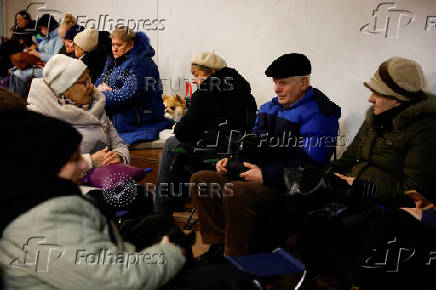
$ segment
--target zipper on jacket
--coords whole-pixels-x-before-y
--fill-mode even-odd
[[[142,122],[141,123],[141,118],[139,113],[137,109],[135,108],[136,117],[137,121],[137,126],[140,127]]]

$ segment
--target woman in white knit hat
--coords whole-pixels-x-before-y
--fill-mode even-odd
[[[106,62],[107,56],[106,52],[102,48],[99,44],[99,31],[95,29],[89,29],[87,28],[77,34],[74,38],[74,51],[75,57],[83,61],[84,64],[88,67],[92,82],[94,83],[103,71]]]
[[[115,163],[129,163],[129,152],[127,147],[119,136],[105,112],[105,99],[104,95],[95,89],[90,79],[89,71],[85,64],[80,60],[71,58],[64,55],[58,54],[53,57],[45,66],[43,70],[43,78],[33,79],[27,101],[29,110],[36,111],[48,116],[54,117],[66,121],[74,127],[84,136],[80,147],[81,151],[91,168]]]

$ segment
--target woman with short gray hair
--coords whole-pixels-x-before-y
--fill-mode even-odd
[[[112,55],[109,56],[102,74],[95,84],[100,91],[106,96],[106,110],[114,125],[121,136],[127,143],[131,144],[136,143],[142,140],[151,140],[156,139],[158,132],[167,127],[168,123],[164,118],[164,106],[161,98],[162,90],[159,84],[160,78],[157,66],[152,59],[155,53],[154,49],[151,46],[148,37],[142,32],[135,32],[126,27],[119,27],[114,30],[111,35],[112,41]],[[131,132],[136,132],[133,134],[127,134]]]

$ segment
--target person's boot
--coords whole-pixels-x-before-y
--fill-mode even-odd
[[[224,253],[225,247],[223,244],[214,244],[210,245],[209,250],[198,257],[197,258],[197,262],[200,264],[224,264],[228,262],[228,260],[224,257]]]

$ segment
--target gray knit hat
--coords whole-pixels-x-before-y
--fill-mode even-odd
[[[206,53],[201,53],[194,56],[191,61],[191,64],[196,65],[200,65],[208,67],[217,70],[219,70],[227,66],[227,64],[225,60],[220,56],[213,52],[204,52]]]
[[[364,82],[365,86],[379,94],[391,96],[401,101],[406,102],[419,98],[423,94],[423,90],[426,86],[425,78],[421,67],[419,64],[412,60],[400,57],[392,57],[392,58],[382,63],[369,82]]]

